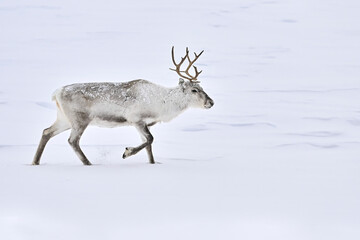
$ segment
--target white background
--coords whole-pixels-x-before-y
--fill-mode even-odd
[[[281,0],[163,1],[100,1],[38,0],[24,1],[2,0],[0,6],[0,238],[12,240],[85,239],[299,239],[315,240],[324,239],[360,239],[360,52],[360,2],[355,0],[334,1],[330,0],[302,1]],[[47,145],[40,166],[30,165],[43,129],[51,125],[56,116],[55,106],[50,100],[52,92],[58,87],[75,82],[110,81],[126,81],[141,78],[169,87],[177,86],[178,76],[168,69],[172,64],[169,51],[175,46],[179,58],[187,46],[193,51],[206,50],[198,61],[201,84],[216,103],[211,110],[190,110],[171,122],[157,125],[151,129],[155,139],[153,146],[155,158],[159,164],[149,165],[143,152],[123,161],[121,157],[125,147],[139,145],[140,139],[134,128],[88,128],[82,138],[82,148],[94,166],[84,167],[67,143],[68,131],[54,138]]]

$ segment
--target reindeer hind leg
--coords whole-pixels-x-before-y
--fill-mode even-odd
[[[42,136],[35,155],[33,160],[32,165],[39,165],[40,163],[40,159],[47,143],[51,138],[57,135],[62,132],[66,131],[66,130],[70,129],[70,125],[66,122],[65,122],[58,118],[52,126],[43,130]]]
[[[88,124],[89,123],[84,124],[84,123],[80,124],[76,124],[78,125],[72,127],[71,133],[69,138],[68,141],[71,146],[84,165],[91,165],[91,163],[87,158],[81,149],[79,144],[80,140],[81,137],[85,129],[87,128]]]

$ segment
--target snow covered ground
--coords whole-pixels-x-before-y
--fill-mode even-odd
[[[332,1],[248,0],[118,1],[2,0],[0,7],[0,240],[85,239],[287,239],[342,239],[351,240],[360,239],[360,19],[360,2],[356,0]],[[157,165],[147,164],[146,153],[141,153],[123,161],[121,157],[125,147],[139,144],[140,140],[134,128],[105,129],[93,127],[87,129],[82,139],[82,146],[93,166],[85,168],[67,144],[68,132],[53,138],[46,147],[40,167],[30,165],[43,129],[52,124],[56,114],[54,104],[50,100],[51,93],[58,87],[75,82],[104,81],[124,81],[143,78],[168,87],[177,85],[178,76],[167,68],[171,67],[170,50],[173,44],[179,57],[187,46],[194,51],[206,50],[198,61],[203,72],[200,76],[202,86],[216,102],[211,110],[191,110],[169,123],[156,125],[152,129],[155,140],[153,147]]]

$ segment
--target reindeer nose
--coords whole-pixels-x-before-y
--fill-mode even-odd
[[[214,101],[211,99],[210,98],[209,102],[212,108],[213,104],[214,106]]]
[[[209,98],[206,103],[205,106],[205,108],[210,108],[214,105],[214,101],[213,100]]]

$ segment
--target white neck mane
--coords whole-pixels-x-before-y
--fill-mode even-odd
[[[164,103],[162,109],[162,110],[164,114],[162,118],[162,121],[168,122],[179,115],[183,112],[188,108],[189,108],[189,103],[187,100],[187,95],[183,92],[182,88],[178,86],[178,87],[173,88],[169,89],[169,90],[163,99]]]

